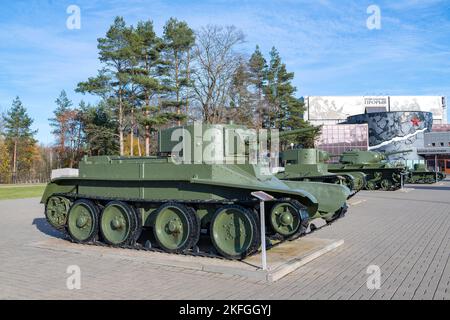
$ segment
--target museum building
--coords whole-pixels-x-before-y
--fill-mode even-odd
[[[450,164],[450,127],[447,123],[445,97],[306,97],[305,102],[309,121],[316,125],[322,125],[321,135],[316,143],[316,147],[335,155],[353,149],[387,152],[405,151],[406,152],[390,157],[390,160],[401,161],[412,164],[418,161],[426,160],[428,167],[434,168],[435,162],[440,171],[449,170]]]

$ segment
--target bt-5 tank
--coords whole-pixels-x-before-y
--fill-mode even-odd
[[[433,171],[429,171],[425,165],[426,164],[419,163],[421,164],[414,164],[414,169],[410,171],[407,180],[408,183],[417,184],[432,184],[442,180],[445,179],[445,174],[444,174],[440,172],[437,173]]]
[[[339,164],[329,164],[329,171],[336,173],[350,173],[356,170],[367,174],[366,190],[374,190],[381,189],[385,191],[393,191],[401,188],[402,179],[401,175],[404,175],[408,172],[404,166],[393,166],[385,161],[391,155],[407,153],[413,151],[411,150],[384,153],[371,151],[351,150],[340,155]]]
[[[216,253],[229,259],[242,259],[256,252],[260,246],[259,207],[257,200],[251,194],[255,191],[263,191],[274,197],[273,201],[266,202],[267,226],[267,236],[279,239],[290,239],[303,235],[311,219],[321,217],[330,222],[346,212],[346,200],[351,191],[344,186],[282,181],[273,176],[264,163],[251,163],[247,153],[238,153],[235,147],[240,145],[238,131],[246,130],[245,127],[230,125],[196,125],[161,130],[159,134],[159,155],[155,157],[140,158],[111,156],[95,157],[85,157],[80,163],[78,175],[55,178],[48,184],[41,201],[45,206],[45,214],[51,226],[64,231],[75,243],[101,243],[121,247],[156,247],[171,253],[198,253],[197,244],[201,235],[207,245],[206,252],[214,247]],[[248,151],[250,145],[247,140],[243,149]]]
[[[365,184],[365,174],[361,173],[354,176],[352,174],[344,173],[339,175],[328,171],[328,164],[325,163],[327,154],[317,149],[292,149],[281,152],[280,159],[284,168],[283,172],[278,173],[277,177],[283,180],[304,181],[308,181],[338,184],[343,184],[355,192],[361,190]]]

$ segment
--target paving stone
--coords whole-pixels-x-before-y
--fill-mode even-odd
[[[258,282],[241,277],[189,270],[184,268],[149,265],[142,262],[104,256],[45,250],[29,245],[36,242],[55,237],[62,237],[61,233],[52,230],[43,217],[43,207],[36,199],[0,201],[0,214],[2,221],[0,228],[0,299],[229,299],[404,299],[450,299],[450,197],[450,181],[446,180],[442,186],[425,186],[406,192],[360,192],[352,201],[358,204],[351,206],[346,217],[332,225],[319,230],[310,236],[328,239],[345,239],[345,244],[336,250],[316,259],[275,283]],[[81,269],[81,290],[68,290],[66,286],[67,275],[66,270],[69,265],[78,265]],[[366,283],[369,276],[366,272],[369,265],[378,265],[381,270],[381,288],[377,290],[368,290]]]

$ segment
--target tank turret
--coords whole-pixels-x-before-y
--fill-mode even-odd
[[[349,189],[358,191],[364,187],[365,181],[365,176],[362,172],[358,175],[346,174],[337,175],[328,171],[328,166],[325,162],[328,158],[326,153],[317,149],[293,149],[291,150],[287,150],[281,153],[281,160],[284,167],[284,172],[277,175],[280,179],[287,180],[314,181],[318,181],[327,183],[342,184],[346,185]]]
[[[159,135],[159,154],[172,156],[174,159],[181,160],[185,163],[226,163],[232,162],[243,163],[255,163],[267,157],[267,152],[270,151],[270,142],[278,138],[310,132],[315,130],[315,128],[306,128],[287,131],[265,130],[257,131],[244,126],[231,124],[224,125],[222,124],[193,124],[195,125],[183,126],[160,130]],[[278,152],[278,144],[274,143],[274,151]]]
[[[345,164],[376,164],[388,159],[388,157],[392,155],[412,152],[412,150],[405,150],[387,153],[371,151],[351,150],[353,151],[347,151],[340,155],[340,163]]]

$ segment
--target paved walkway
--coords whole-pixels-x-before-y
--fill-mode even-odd
[[[51,230],[43,217],[43,208],[36,199],[0,201],[0,299],[11,298],[56,299],[253,299],[450,299],[450,180],[433,186],[407,186],[415,189],[392,192],[362,192],[352,200],[356,205],[351,207],[346,218],[315,233],[314,237],[345,239],[345,244],[336,250],[315,260],[275,283],[254,282],[237,276],[228,276],[172,267],[159,267],[118,257],[106,257],[54,251],[33,247],[33,243],[57,236],[57,232]],[[66,286],[68,265],[78,265],[81,269],[81,290],[68,290]],[[367,268],[372,265],[380,268],[380,289],[367,289],[368,276]]]

